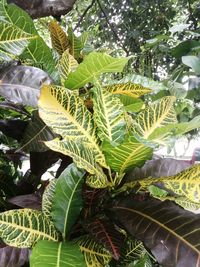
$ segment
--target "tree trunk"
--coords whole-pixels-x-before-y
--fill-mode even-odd
[[[53,16],[58,16],[66,14],[72,9],[74,4],[77,1],[75,0],[27,0],[8,0],[8,3],[13,3],[17,5],[23,9],[33,18],[38,18],[52,15]]]

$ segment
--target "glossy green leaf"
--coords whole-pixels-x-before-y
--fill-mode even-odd
[[[98,78],[102,73],[117,72],[121,72],[128,61],[128,58],[114,58],[104,53],[95,52],[91,52],[88,56],[85,57],[83,61],[78,67],[75,72],[69,74],[68,78],[65,83],[66,87],[73,90],[82,87],[87,83],[93,81],[94,77]]]
[[[84,47],[88,37],[88,34],[86,32],[81,35],[82,36],[77,37],[74,33],[72,28],[70,27],[69,27],[67,32],[68,34],[68,38],[70,43],[70,47],[69,51],[72,56],[76,59],[79,59],[81,57],[81,53]]]
[[[86,266],[83,256],[78,245],[74,244],[70,242],[65,243],[59,242],[39,241],[33,249],[32,254],[30,260],[30,267],[82,267]]]
[[[107,89],[102,88],[100,84],[96,82],[95,88],[93,90],[94,98],[93,96],[94,110],[94,116],[95,124],[96,122],[98,128],[97,131],[99,137],[102,141],[105,140],[109,140],[110,142],[119,143],[123,140],[125,134],[126,134],[125,111],[123,105],[118,98],[114,96],[106,90]]]
[[[200,74],[200,61],[199,57],[195,56],[183,56],[182,59],[183,64],[187,65],[188,66],[198,75]]]
[[[195,129],[200,128],[200,116],[197,116],[195,117],[191,120],[188,122],[182,122],[176,125],[174,133],[176,135],[182,135],[186,133]]]
[[[171,202],[167,201],[163,202],[151,198],[147,198],[146,201],[140,201],[130,197],[130,196],[115,201],[107,213],[110,218],[113,219],[131,235],[144,242],[145,246],[149,249],[163,267],[174,266],[178,267],[199,266],[200,254],[200,243],[199,245],[200,231],[199,227],[200,221],[200,216],[184,210]]]
[[[56,227],[62,234],[64,239],[68,237],[72,228],[78,217],[80,213],[82,206],[82,198],[81,194],[83,182],[84,182],[83,178],[85,174],[85,170],[77,169],[75,165],[71,164],[63,171],[58,180],[56,184],[55,193],[52,200],[52,216],[54,223]]]
[[[138,141],[132,136],[128,136],[120,145],[113,147],[110,143],[106,142],[103,145],[103,150],[105,154],[107,164],[114,170],[121,173],[127,172],[129,170],[137,166],[142,166],[146,160],[150,159],[152,155],[152,148],[147,147]]]
[[[0,213],[0,236],[6,244],[16,247],[23,248],[31,247],[36,244],[40,240],[49,240],[56,241],[59,239],[59,235],[54,226],[52,222],[40,212],[30,209],[22,209],[18,210],[12,210]]]

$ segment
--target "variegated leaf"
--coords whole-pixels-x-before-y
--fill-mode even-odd
[[[68,29],[68,36],[70,44],[70,49],[69,51],[72,56],[76,59],[79,59],[81,55],[81,52],[84,47],[87,40],[88,35],[87,33],[83,33],[80,37],[77,37],[73,32],[73,30],[70,26]]]
[[[4,58],[4,53],[8,53],[6,54],[11,57],[20,55],[29,43],[32,40],[38,37],[37,35],[32,35],[28,33],[24,32],[20,29],[15,26],[10,24],[6,24],[1,22],[0,25],[0,59],[1,57],[1,51],[3,52],[3,56]]]
[[[118,72],[122,71],[129,58],[114,58],[104,53],[95,52],[91,52],[88,56],[85,57],[83,61],[78,67],[75,72],[69,74],[68,78],[65,83],[66,87],[73,90],[79,88],[83,87],[86,83],[91,82],[93,81],[94,77],[98,78],[102,73]]]
[[[85,237],[79,240],[78,243],[82,252],[84,256],[87,267],[100,267],[107,266],[107,265],[110,261],[112,257],[110,252],[107,251],[101,244],[97,243],[92,239],[88,236],[85,236]]]
[[[94,175],[96,180],[101,184],[101,188],[106,187],[110,185],[105,174],[104,174],[102,169],[99,164],[95,162],[95,156],[92,148],[85,143],[85,144],[72,141],[73,140],[64,139],[60,141],[59,139],[54,139],[54,140],[46,142],[45,143],[49,148],[53,150],[69,156],[72,157],[72,158],[74,162],[77,166],[79,168],[85,169],[86,171],[92,175]]]
[[[35,244],[40,240],[44,240],[59,241],[59,235],[52,222],[40,212],[30,209],[21,209],[19,210],[12,210],[4,212],[0,214],[0,236],[6,244],[16,247],[23,248],[31,247]]]
[[[62,55],[69,46],[69,41],[66,34],[58,23],[54,20],[52,20],[49,24],[49,29],[51,37],[52,45],[55,50],[60,54],[58,55]]]
[[[40,98],[38,103],[39,107],[39,115],[48,126],[53,129],[53,131],[60,135],[65,139],[72,140],[76,142],[80,141],[82,142],[86,142],[94,152],[97,160],[102,166],[106,167],[104,155],[100,149],[96,136],[96,129],[93,121],[92,114],[88,111],[80,97],[78,97],[76,92],[73,92],[62,87],[57,86],[53,86],[43,85],[41,92]]]
[[[59,62],[58,67],[61,79],[61,82],[64,87],[64,82],[65,82],[70,72],[71,72],[75,71],[78,66],[78,63],[74,58],[69,52],[69,50],[66,50],[62,55],[62,56]]]
[[[145,139],[156,141],[158,139],[160,142],[160,137],[163,136],[163,130],[164,132],[164,136],[166,136],[166,129],[163,127],[171,126],[176,127],[174,126],[177,122],[176,113],[174,109],[173,105],[176,99],[172,96],[166,96],[168,97],[164,97],[158,101],[156,101],[152,103],[143,111],[138,114],[135,120],[135,122],[133,126],[133,132],[138,136]],[[157,133],[155,136],[155,131],[157,131]]]
[[[52,202],[55,192],[56,185],[57,183],[57,179],[54,179],[50,181],[45,190],[43,194],[42,201],[42,211],[45,215],[45,216],[50,218],[51,220],[51,212],[52,206]]]
[[[120,145],[113,147],[110,143],[106,142],[105,142],[103,146],[103,151],[104,149],[107,164],[114,170],[121,173],[124,173],[129,170],[137,166],[137,167],[143,165],[145,161],[151,158],[152,154],[152,148],[148,147],[139,142],[132,136],[128,136]]]
[[[150,177],[146,179],[140,180],[138,181],[143,188],[144,188],[152,184],[163,187],[171,192],[173,192],[179,196],[183,196],[189,199],[190,201],[198,203],[200,202],[200,164],[197,164],[185,170],[180,173],[173,176],[162,177],[158,178],[154,178]]]
[[[122,83],[114,84],[104,87],[106,90],[113,94],[120,95],[124,95],[129,96],[134,98],[138,98],[143,95],[151,92],[151,89],[145,87],[139,84],[136,84],[129,82],[125,83]]]
[[[94,106],[94,119],[98,127],[98,131],[97,132],[99,137],[102,141],[105,140],[109,140],[110,142],[119,143],[123,140],[124,136],[126,133],[126,126],[125,117],[124,115],[125,111],[123,105],[118,98],[117,98],[108,92],[103,88],[102,89],[100,84],[96,82],[95,87],[93,90],[94,96],[93,100]]]

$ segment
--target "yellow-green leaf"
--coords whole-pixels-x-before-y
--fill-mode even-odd
[[[96,83],[94,88],[93,90],[94,96],[93,100],[94,106],[94,118],[96,123],[98,127],[98,131],[97,132],[99,137],[103,142],[103,140],[107,140],[111,142],[119,143],[123,140],[124,136],[126,133],[126,126],[125,117],[124,115],[125,111],[123,105],[118,98],[114,96],[103,88],[102,89],[100,83]]]
[[[60,75],[62,85],[64,86],[64,82],[65,82],[70,72],[71,72],[75,71],[78,66],[78,63],[74,58],[69,52],[69,50],[66,50],[62,55],[62,56],[59,62],[58,67]]]
[[[137,98],[143,95],[151,92],[151,89],[145,87],[139,84],[136,84],[129,82],[125,83],[121,83],[110,85],[105,87],[105,89],[113,94],[120,95],[126,95],[135,98]]]
[[[52,45],[55,50],[60,54],[58,55],[62,55],[69,46],[69,41],[66,34],[58,23],[54,20],[52,20],[49,24],[49,29],[51,37]]]
[[[60,140],[58,138],[51,141],[45,142],[45,143],[49,148],[53,150],[69,156],[73,158],[74,163],[78,166],[76,167],[84,169],[92,175],[94,175],[97,182],[100,186],[102,188],[109,186],[110,184],[107,179],[107,178],[99,164],[95,162],[95,156],[92,148],[85,143],[75,142],[76,141],[66,139]]]
[[[35,244],[40,240],[44,240],[59,241],[59,235],[52,222],[40,212],[30,209],[21,209],[19,210],[12,210],[0,213],[0,236],[6,244],[11,246],[18,247],[22,248],[31,247]]]
[[[43,85],[41,92],[40,98],[38,103],[39,107],[39,114],[45,123],[50,127],[58,134],[62,136],[62,138],[75,141],[76,142],[80,141],[82,142],[86,142],[90,148],[94,151],[96,159],[102,166],[106,167],[105,160],[104,156],[100,149],[96,135],[96,128],[93,121],[92,115],[86,108],[82,99],[78,97],[77,93],[58,86],[53,86]]]
[[[88,36],[89,35],[85,32],[79,37],[77,37],[73,32],[73,30],[70,26],[68,29],[68,36],[70,43],[70,47],[69,51],[72,56],[76,59],[79,59],[81,56],[81,52],[83,49],[87,40]]]
[[[121,72],[123,69],[129,58],[114,58],[104,53],[95,52],[91,52],[88,56],[85,57],[83,61],[78,67],[75,72],[69,74],[68,78],[65,83],[66,87],[73,90],[82,87],[87,83],[93,81],[94,77],[98,77],[103,73],[117,72]]]
[[[137,116],[135,120],[135,122],[133,126],[133,132],[138,136],[142,138],[155,141],[158,139],[160,143],[160,137],[163,136],[163,131],[159,131],[155,136],[154,132],[159,130],[162,126],[165,131],[164,127],[174,125],[177,123],[176,113],[173,106],[176,99],[175,97],[171,96],[166,96],[168,97],[163,97],[163,98],[150,104],[145,110],[140,112]],[[166,130],[165,132],[165,137],[166,135]]]
[[[50,217],[48,218],[52,219],[51,213],[52,207],[52,201],[55,193],[56,185],[58,180],[56,179],[52,179],[54,180],[51,180],[47,187],[46,187],[42,197],[42,211],[46,217]]]

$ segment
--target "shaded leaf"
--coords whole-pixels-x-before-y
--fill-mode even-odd
[[[112,258],[110,253],[99,243],[96,242],[88,236],[83,236],[78,242],[80,249],[82,252],[84,256],[87,267],[100,267],[105,266],[110,262],[111,258]]]
[[[108,92],[103,87],[102,89],[100,84],[96,82],[95,87],[93,90],[94,98],[93,96],[94,110],[94,116],[95,124],[96,122],[98,128],[97,131],[99,137],[102,141],[104,140],[108,140],[111,142],[116,143],[120,143],[123,139],[125,134],[126,134],[125,111],[123,105],[118,98],[117,98]]]
[[[85,224],[84,227],[88,232],[96,241],[97,242],[103,245],[112,255],[114,259],[119,260],[120,256],[120,249],[123,245],[124,241],[124,237],[121,233],[116,230],[114,225],[112,223],[105,220],[96,218],[92,220],[92,221]]]
[[[94,77],[98,78],[102,73],[117,72],[121,72],[128,61],[128,58],[114,58],[104,53],[95,52],[91,52],[77,68],[74,72],[70,73],[65,83],[65,86],[70,89],[75,89],[79,88],[83,86],[88,82],[92,82]]]
[[[152,148],[147,147],[143,145],[143,144],[139,142],[132,136],[127,136],[123,142],[119,145],[114,147],[110,143],[106,142],[104,142],[103,146],[103,150],[105,154],[107,164],[114,170],[121,173],[127,172],[129,170],[137,166],[142,166],[146,160],[150,159],[152,155]]]
[[[21,248],[31,247],[40,240],[47,240],[58,241],[59,235],[54,226],[41,212],[28,209],[22,209],[20,210],[12,210],[0,213],[0,235],[4,242],[9,245]]]
[[[18,140],[16,141],[20,141],[23,135],[25,129],[26,129],[28,122],[24,120],[16,119],[11,119],[9,120],[0,120],[0,131],[7,136],[11,137],[12,138]]]
[[[109,208],[108,216],[115,220],[119,223],[121,227],[125,228],[129,234],[143,241],[146,247],[151,250],[151,251],[159,263],[164,267],[174,266],[178,267],[199,266],[200,250],[199,240],[200,234],[199,230],[200,216],[184,210],[168,201],[162,202],[150,198],[145,201],[130,200],[134,200],[129,196],[123,199],[115,201],[110,209]]]
[[[21,195],[10,198],[7,200],[8,202],[23,208],[28,208],[36,210],[41,210],[41,195],[37,193],[32,193],[34,194],[22,195]]]
[[[69,46],[69,42],[66,34],[61,27],[57,22],[58,21],[52,20],[49,24],[49,29],[51,37],[52,47],[57,51],[59,55],[62,55],[64,52]]]
[[[83,179],[85,175],[85,171],[76,168],[75,164],[70,164],[64,171],[60,176],[57,181],[54,195],[52,199],[52,213],[51,213],[54,224],[58,230],[62,233],[64,239],[69,236],[70,232],[80,213],[82,206],[82,199],[81,195],[82,187],[84,181]]]
[[[37,106],[38,99],[40,92],[40,88],[43,83],[47,83],[48,84],[52,82],[51,78],[45,72],[40,69],[34,67],[22,66],[16,66],[12,67],[8,67],[5,71],[0,74],[0,94],[5,98],[19,104],[27,105],[35,107]]]
[[[3,267],[20,267],[22,266],[29,261],[30,250],[26,248],[19,248],[7,246],[0,248],[0,266]]]
[[[30,267],[40,267],[38,266],[45,267],[53,266],[66,267],[82,267],[86,266],[83,256],[81,253],[79,246],[70,242],[65,243],[59,242],[52,242],[44,240],[39,242],[38,242],[34,248],[33,249],[32,254],[30,258]]]

